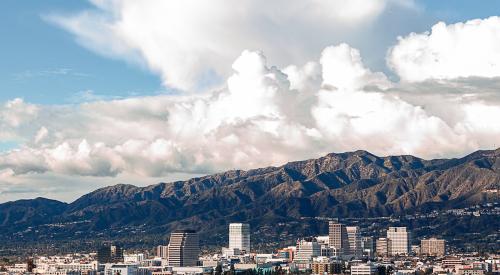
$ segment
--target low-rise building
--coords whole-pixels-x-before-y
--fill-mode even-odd
[[[375,265],[371,263],[361,263],[357,264],[351,265],[350,271],[351,269],[351,275],[373,275],[375,274],[377,269]]]
[[[317,257],[313,259],[312,268],[312,274],[316,274],[320,275],[327,274],[341,274],[342,270],[342,263],[338,261],[334,261],[326,257]]]

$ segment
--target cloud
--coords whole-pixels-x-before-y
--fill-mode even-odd
[[[452,79],[462,77],[500,77],[500,17],[493,16],[489,18],[471,20],[466,22],[447,25],[443,22],[438,23],[432,27],[432,31],[418,34],[412,33],[405,37],[400,37],[396,45],[388,52],[388,64],[399,76],[403,81],[416,82],[431,79]]]
[[[140,64],[160,75],[166,86],[189,90],[198,89],[219,84],[231,74],[230,63],[245,49],[256,49],[264,51],[272,58],[275,64],[301,63],[312,58],[326,45],[332,43],[332,34],[336,37],[350,37],[354,31],[365,27],[376,19],[390,6],[405,9],[413,9],[414,3],[410,0],[296,0],[290,1],[240,0],[237,5],[227,0],[215,0],[204,2],[193,0],[172,1],[150,0],[143,1],[125,0],[93,0],[94,8],[70,15],[54,14],[43,16],[48,20],[75,34],[78,42],[84,46],[100,54]]]
[[[14,74],[14,78],[17,80],[25,80],[30,78],[43,77],[53,77],[68,76],[81,78],[82,77],[87,77],[91,75],[84,73],[73,70],[75,69],[65,68],[55,68],[53,69],[48,69],[35,71],[29,70],[24,71],[20,73]]]
[[[22,130],[29,126],[28,123],[35,119],[38,115],[39,109],[36,105],[27,103],[21,99],[17,98],[6,102],[0,108],[0,141],[13,141],[22,138]]]
[[[180,173],[203,174],[230,169],[244,169],[281,164],[288,161],[317,157],[327,153],[365,149],[380,155],[401,154],[415,154],[425,158],[458,156],[480,148],[492,148],[498,145],[500,134],[500,96],[496,90],[498,79],[477,77],[415,83],[392,83],[383,73],[370,71],[364,64],[360,52],[346,44],[324,48],[320,60],[306,62],[304,66],[291,65],[282,69],[270,65],[262,52],[245,51],[233,62],[231,74],[223,88],[198,95],[165,95],[94,101],[71,105],[33,105],[18,99],[8,102],[1,107],[0,125],[8,127],[13,136],[23,136],[25,141],[20,147],[0,155],[0,170],[15,178],[38,174],[71,175],[81,177],[122,177],[129,174],[138,177],[166,177]]]

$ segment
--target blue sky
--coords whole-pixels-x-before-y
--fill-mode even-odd
[[[118,60],[114,60],[100,56],[78,45],[72,35],[42,19],[44,15],[54,12],[73,12],[90,7],[87,1],[69,1],[59,0],[37,1],[25,1],[7,0],[1,2],[0,17],[0,32],[4,38],[0,46],[0,101],[5,101],[17,97],[21,97],[30,102],[46,104],[61,104],[70,103],[84,91],[90,90],[97,94],[110,96],[125,97],[136,94],[141,95],[153,94],[163,90],[160,79],[144,69]]]
[[[310,1],[306,0],[238,0],[242,8],[228,8],[230,0],[171,0],[167,1],[101,0],[54,0],[36,1],[5,0],[0,3],[0,175],[0,202],[40,196],[70,201],[98,187],[119,183],[145,185],[183,179],[233,169],[248,169],[319,157],[328,153],[363,149],[379,155],[410,154],[425,158],[459,157],[479,149],[494,149],[500,145],[500,19],[500,0],[349,0]]]
[[[84,9],[93,8],[89,2],[80,0],[70,1],[60,0],[32,1],[4,0],[0,5],[0,32],[3,38],[0,47],[0,101],[5,101],[19,96],[29,102],[47,104],[65,104],[75,102],[86,91],[91,91],[96,94],[112,97],[125,97],[137,95],[150,95],[165,91],[158,76],[141,67],[119,60],[101,56],[80,46],[72,35],[43,19],[43,16],[56,12],[61,13],[75,13]],[[410,28],[416,32],[426,31],[436,22],[440,20],[450,23],[491,16],[500,12],[500,2],[495,0],[483,0],[479,2],[474,0],[427,0],[416,2],[424,9],[423,13],[406,18],[406,27],[394,26],[398,30],[389,33],[407,34],[400,29]],[[383,57],[378,56],[371,66],[383,69]],[[382,45],[378,54],[387,49]]]

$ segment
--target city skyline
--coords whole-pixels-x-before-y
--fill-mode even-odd
[[[43,0],[4,0],[0,2],[0,226],[0,275],[412,275],[500,275],[500,0]]]

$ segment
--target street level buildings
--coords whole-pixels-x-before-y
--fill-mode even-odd
[[[376,272],[376,266],[371,263],[363,263],[359,264],[356,264],[351,266],[351,275],[374,275]]]

